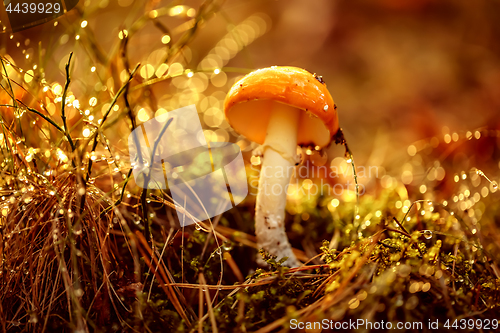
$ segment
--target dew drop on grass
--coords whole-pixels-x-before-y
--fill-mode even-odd
[[[217,255],[221,255],[222,251],[220,247],[216,249],[216,251]]]
[[[202,231],[202,228],[197,222],[195,225],[196,230],[200,231],[201,229]]]
[[[432,231],[428,230],[424,230],[426,231],[423,231],[423,234],[426,239],[431,239],[433,235]]]
[[[38,318],[36,313],[31,313],[30,316],[29,322],[35,324],[38,322]]]
[[[491,184],[491,188],[493,189],[494,192],[498,187],[498,183],[495,181],[490,180],[484,173],[483,171],[476,169],[476,174],[480,175],[481,176],[488,181]]]
[[[76,236],[77,234],[77,236],[82,234],[82,229],[81,225],[77,225],[79,226],[75,226],[73,230],[73,232]]]

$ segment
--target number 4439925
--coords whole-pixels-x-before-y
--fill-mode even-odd
[[[14,5],[10,2],[6,8],[7,13],[25,13],[25,14],[29,13],[50,14],[54,13],[56,14],[61,12],[61,5],[58,3],[18,3]]]

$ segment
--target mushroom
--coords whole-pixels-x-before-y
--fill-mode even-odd
[[[295,166],[299,164],[300,158],[297,154],[297,145],[326,147],[330,143],[339,129],[336,107],[321,77],[299,68],[274,66],[257,70],[247,75],[233,85],[225,99],[224,110],[227,121],[234,130],[254,142],[262,144],[254,151],[254,155],[263,156],[256,202],[255,229],[258,246],[280,259],[286,257],[285,265],[296,268],[300,263],[293,252],[285,232],[285,210],[287,190]]]

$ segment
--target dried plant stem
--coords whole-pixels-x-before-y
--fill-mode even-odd
[[[141,64],[137,64],[133,71],[131,72],[127,81],[122,86],[116,94],[111,103],[108,109],[104,115],[98,128],[94,132],[92,137],[94,141],[91,149],[91,153],[95,152],[98,142],[98,136],[101,132],[103,126],[107,118],[113,107],[116,103],[118,99],[122,94],[130,83],[132,79],[140,65]],[[82,178],[82,185],[85,190],[90,178],[92,167],[93,161],[89,156],[87,172],[84,181]],[[82,212],[85,205],[86,197],[86,192],[81,196],[80,203],[80,212]],[[79,218],[82,219],[82,217]]]
[[[149,183],[151,176],[151,169],[145,178],[144,183],[144,188],[141,194],[141,201],[142,213],[145,226],[145,238],[150,241],[151,238],[150,223],[147,210],[147,204],[146,200],[148,189]],[[154,143],[153,148],[151,155],[151,160],[150,165],[153,166],[154,164],[154,158],[159,144],[165,132],[173,120],[171,117],[165,124],[162,128],[159,134]]]
[[[344,145],[345,149],[345,157],[349,159],[352,169],[353,173],[353,177],[355,182],[356,204],[354,212],[354,218],[356,219],[357,216],[359,212],[359,204],[360,206],[359,197],[359,188],[358,179],[355,166],[353,154],[348,145],[343,132],[341,128],[339,128],[337,132],[334,136],[335,143],[338,144]]]
[[[11,97],[14,104],[17,109],[18,106],[15,97],[11,82],[11,81],[8,75],[3,58],[4,57],[0,57],[0,62],[2,63],[2,67],[4,71],[6,80],[8,84],[10,97]]]
[[[405,226],[401,225],[403,224],[399,222],[396,217],[393,217],[393,219],[404,232],[407,237],[412,237],[408,234],[410,233],[403,227]]]
[[[29,107],[22,102],[21,100],[16,100],[25,106],[28,111],[36,114],[48,122],[55,128],[64,135],[65,134],[65,130],[56,123],[48,116],[45,115],[39,111],[30,107]]]
[[[123,200],[124,195],[126,190],[126,187],[132,175],[133,168],[130,168],[127,174],[127,176],[125,180],[121,190],[120,197],[111,205],[107,207],[101,212],[100,217],[101,218],[105,216],[111,210],[119,205]]]
[[[217,333],[218,331],[214,313],[210,297],[210,294],[207,288],[202,288],[201,285],[207,285],[206,280],[203,274],[204,273],[199,273],[200,291],[202,293],[204,293],[206,299],[207,307],[207,312],[208,312],[212,328],[212,332]],[[202,322],[202,320],[199,321]]]
[[[63,123],[64,134],[66,137],[71,147],[73,153],[75,151],[76,147],[72,139],[68,129],[67,123],[67,119],[65,110],[66,98],[70,82],[70,77],[69,70],[73,53],[71,51],[68,61],[65,66],[66,77],[66,81],[65,86],[63,92],[61,104],[61,116]],[[73,163],[73,166],[75,166],[74,158],[72,159]]]
[[[190,321],[176,294],[171,280],[167,270],[164,264],[163,265],[159,264],[158,259],[154,253],[151,250],[146,240],[139,232],[135,232],[132,237],[137,242],[137,246],[143,257],[145,262],[151,269],[156,277],[159,282],[160,280],[160,285],[175,308],[179,314],[186,322],[190,327]],[[155,269],[155,265],[153,265],[153,261],[159,269]]]
[[[140,65],[141,64],[137,64],[133,71],[130,74],[128,79],[115,95],[100,123],[99,126],[93,134],[91,140],[94,139],[93,144],[91,149],[91,153],[95,152],[98,142],[98,137],[102,130],[102,128],[113,107],[116,103],[118,99],[122,94],[130,83],[132,79]],[[93,161],[89,159],[87,172],[85,180],[88,182],[91,172]]]

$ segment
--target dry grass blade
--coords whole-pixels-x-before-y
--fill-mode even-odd
[[[212,302],[208,289],[203,287],[206,283],[205,277],[204,277],[203,273],[199,273],[199,277],[201,292],[205,295],[207,307],[209,309],[207,309],[212,327],[212,331],[216,333],[218,332],[217,325],[212,306]]]
[[[96,291],[96,283],[101,280],[98,271],[108,271],[110,266],[116,265],[109,254],[116,251],[113,245],[106,236],[106,229],[97,217],[101,206],[95,204],[100,199],[91,192],[85,209],[87,217],[79,224],[75,213],[77,207],[72,197],[77,191],[77,183],[74,175],[62,174],[49,181],[40,175],[26,176],[23,185],[29,191],[21,191],[25,194],[10,193],[11,197],[17,196],[18,201],[8,207],[7,222],[2,225],[4,245],[3,254],[6,259],[2,272],[7,278],[0,289],[0,298],[4,306],[8,304],[10,309],[23,309],[18,315],[4,312],[5,315],[11,317],[11,324],[22,321],[21,313],[30,314],[28,321],[36,326],[39,317],[44,319],[43,324],[46,328],[52,312],[58,312],[63,308],[73,309],[72,316],[63,320],[74,321],[76,327],[84,328],[89,319],[98,321],[98,317],[86,318],[83,309],[83,304],[89,301],[91,296]],[[80,259],[94,258],[90,270],[86,261]],[[12,297],[22,291],[26,298]],[[47,297],[47,291],[51,291],[51,296]],[[97,256],[95,248],[100,252]],[[50,320],[53,325],[55,319]]]
[[[165,293],[169,298],[173,305],[180,315],[186,322],[189,326],[190,321],[186,313],[184,308],[181,304],[172,286],[172,282],[169,278],[163,265],[158,265],[158,261],[155,255],[151,250],[147,242],[142,234],[136,232],[135,235],[136,239],[139,244],[139,249],[146,263],[158,280]],[[160,268],[158,272],[153,265],[152,261]],[[148,258],[152,258],[152,260]]]

